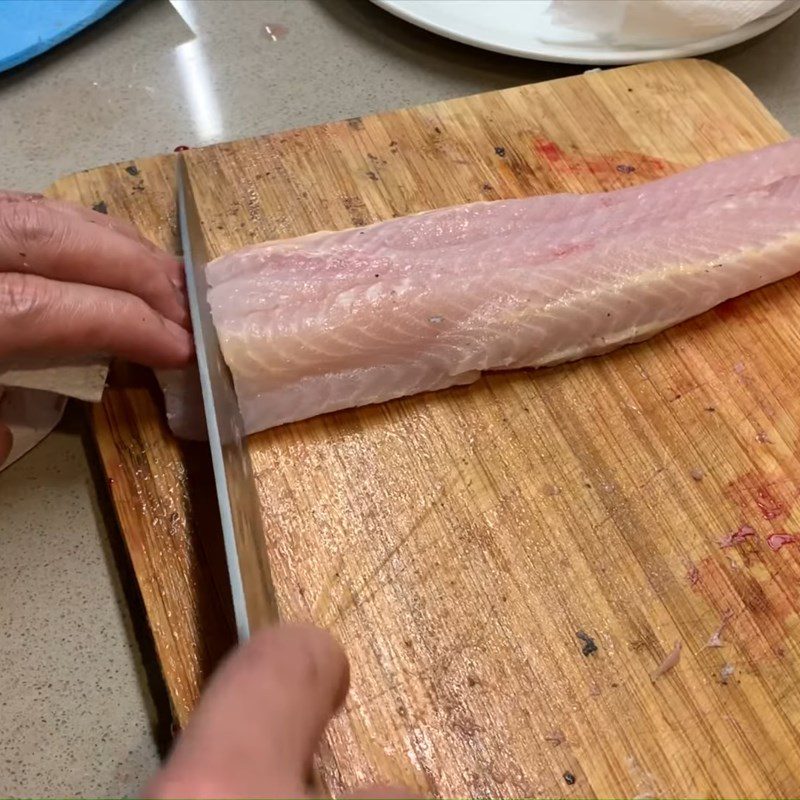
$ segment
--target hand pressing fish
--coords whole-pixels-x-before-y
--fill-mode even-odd
[[[727,299],[788,276],[800,269],[800,139],[702,166],[647,184],[610,193],[540,196],[519,200],[472,203],[338,232],[326,232],[253,246],[219,258],[208,265],[209,300],[225,359],[232,373],[248,433],[325,413],[475,381],[483,371],[541,367],[595,355],[647,337],[705,311]]]

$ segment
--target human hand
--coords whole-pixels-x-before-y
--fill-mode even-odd
[[[0,191],[0,361],[21,356],[70,356],[100,353],[118,356],[153,367],[177,367],[189,362],[193,349],[182,291],[183,281],[180,263],[140,235],[131,225],[75,205],[28,194]],[[0,421],[0,465],[11,448],[10,432]]]
[[[111,354],[153,367],[179,367],[191,359],[192,345],[182,291],[183,282],[180,263],[141,236],[131,225],[82,207],[34,195],[0,191],[0,360],[18,356]]]
[[[143,796],[157,798],[219,798],[259,797],[308,798],[316,796],[310,782],[313,757],[327,724],[346,698],[349,681],[348,661],[338,644],[323,631],[303,626],[283,626],[261,630],[229,657],[213,677],[186,730],[179,737],[166,765],[146,787]],[[412,796],[406,789],[373,785],[350,795],[354,798],[400,798]]]

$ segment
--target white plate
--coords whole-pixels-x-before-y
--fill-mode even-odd
[[[800,8],[800,0],[793,0],[773,15],[762,18],[729,33],[675,47],[654,49],[596,46],[577,41],[578,33],[552,24],[547,14],[549,0],[372,0],[376,5],[413,24],[454,40],[485,49],[521,57],[546,61],[600,65],[614,65],[695,56],[719,50],[748,40],[778,25]]]

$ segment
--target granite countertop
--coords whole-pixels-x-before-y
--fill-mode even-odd
[[[0,77],[0,187],[39,190],[60,175],[122,159],[171,151],[179,144],[194,146],[579,73],[586,69],[512,59],[449,42],[399,21],[364,0],[171,0],[134,0],[55,52]],[[148,655],[147,636],[124,556],[109,529],[110,515],[93,476],[93,452],[81,409],[75,405],[54,435],[0,476],[0,707],[4,724],[0,736],[0,796],[117,795],[134,792],[159,761],[153,727],[153,696],[160,692],[141,665]],[[800,13],[779,28],[754,41],[711,57],[744,80],[789,131],[800,135]]]

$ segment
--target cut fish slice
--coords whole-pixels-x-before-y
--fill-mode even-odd
[[[246,428],[253,432],[323,413],[475,381],[482,371],[545,366],[600,353],[649,336],[726,300],[800,270],[800,141],[794,141],[710,164],[649,184],[606,194],[562,195],[464,205],[348,230],[262,244],[220,258],[208,265],[209,299],[224,355],[233,375]]]

